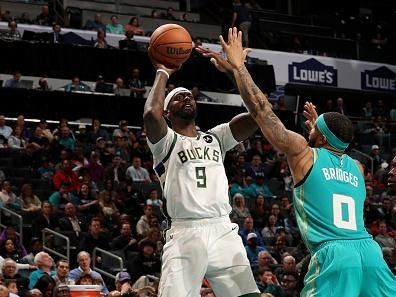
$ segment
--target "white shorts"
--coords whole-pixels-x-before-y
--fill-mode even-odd
[[[216,297],[234,297],[259,291],[255,282],[242,240],[238,234],[238,225],[230,222],[229,217],[219,218],[172,222],[172,227],[166,233],[166,241],[162,258],[162,270],[159,288],[159,297],[199,297],[203,278],[206,277],[215,293]]]

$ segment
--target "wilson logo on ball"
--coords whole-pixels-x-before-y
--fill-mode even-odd
[[[166,50],[167,54],[172,55],[185,55],[191,53],[191,49],[176,48],[172,47],[167,47]]]

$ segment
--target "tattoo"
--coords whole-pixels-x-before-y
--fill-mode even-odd
[[[238,68],[238,74],[236,79],[239,84],[239,91],[249,111],[253,117],[263,123],[262,129],[266,129],[267,133],[264,133],[269,139],[272,142],[278,147],[285,148],[290,144],[290,135],[281,121],[275,114],[272,109],[272,106],[266,97],[254,82],[245,65]]]
[[[269,109],[270,110],[272,109],[272,105],[269,102],[267,98],[261,91],[254,82],[245,66],[243,65],[238,68],[239,77],[240,81],[239,90],[244,101],[249,111],[255,119],[259,113]]]
[[[282,146],[288,145],[289,140],[288,133],[285,127],[278,117],[275,114],[272,110],[268,110],[270,111],[266,111],[263,115],[263,122],[268,129],[269,129],[272,134],[273,139],[277,145]]]

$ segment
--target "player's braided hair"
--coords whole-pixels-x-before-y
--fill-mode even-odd
[[[325,122],[328,127],[333,133],[336,136],[342,141],[346,143],[351,143],[353,139],[353,125],[349,118],[342,114],[337,112],[328,112],[323,115]]]

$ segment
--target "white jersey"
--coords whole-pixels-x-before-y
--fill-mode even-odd
[[[210,130],[206,133],[199,131],[197,137],[190,137],[178,134],[168,127],[167,133],[160,141],[153,145],[150,141],[147,142],[153,154],[154,160],[154,168],[160,179],[163,191],[163,195],[166,200],[166,206],[168,214],[172,219],[191,219],[212,218],[228,216],[231,210],[228,193],[228,183],[223,162],[226,151],[232,148],[238,143],[233,136],[228,123],[219,125]]]

